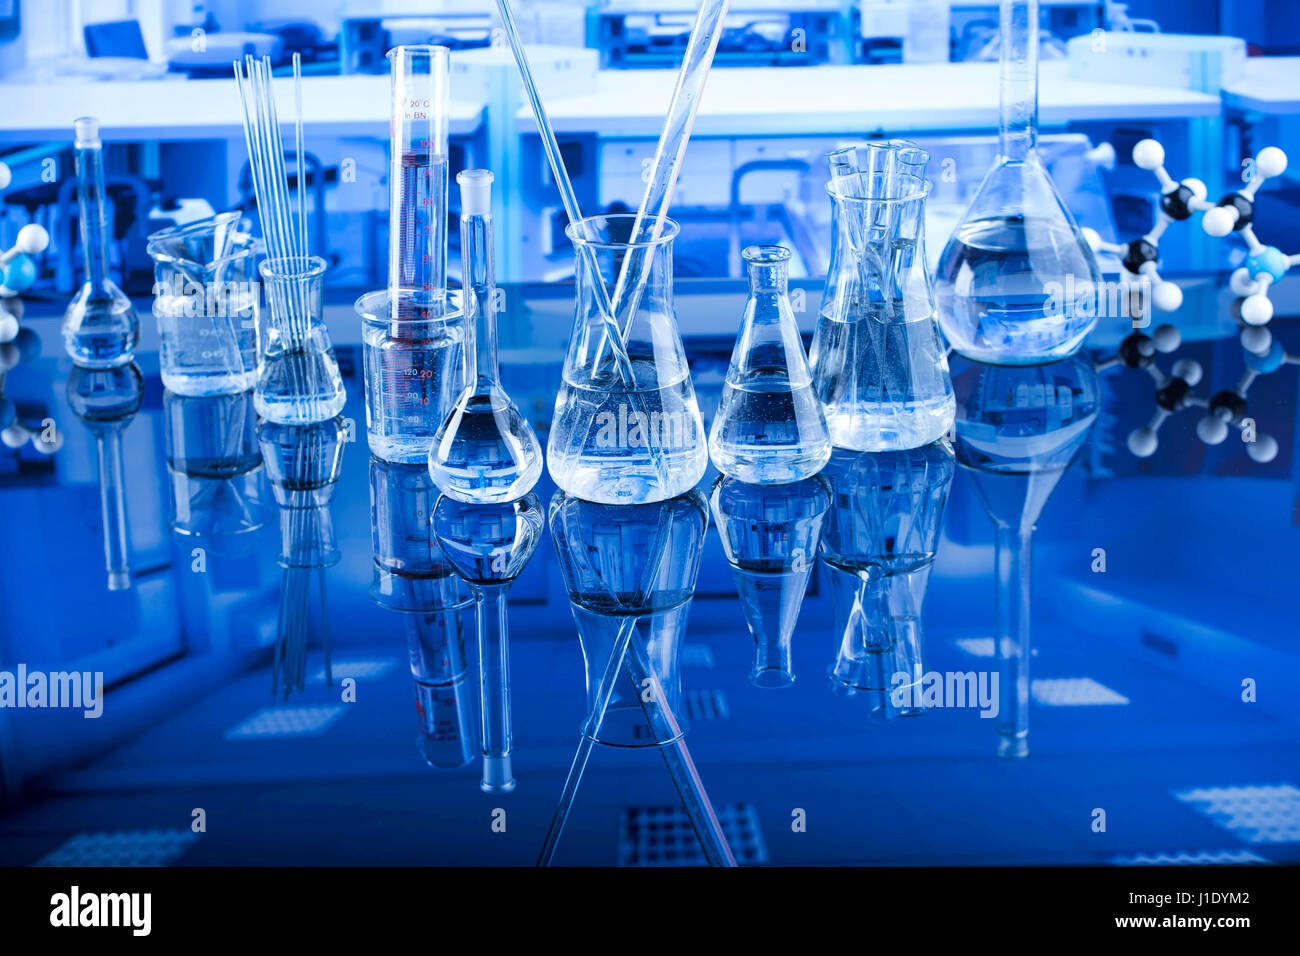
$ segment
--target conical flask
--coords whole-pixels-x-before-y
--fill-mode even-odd
[[[827,187],[834,206],[831,260],[810,356],[815,393],[823,405],[833,446],[860,451],[916,448],[941,438],[952,426],[953,403],[946,356],[935,319],[934,301],[925,267],[924,240],[924,211],[930,183],[916,173],[912,151],[894,147],[869,150],[870,159],[859,173],[841,165]]]
[[[669,220],[656,239],[630,242],[636,215],[600,215],[569,226],[566,231],[576,248],[577,276],[575,314],[547,448],[547,466],[552,479],[565,493],[603,504],[642,504],[667,500],[691,490],[703,476],[708,464],[707,442],[674,309],[672,290],[672,242],[679,229]],[[618,297],[618,316],[606,316],[620,273],[644,279],[641,294]],[[621,337],[623,350],[610,346],[610,335]]]
[[[761,487],[723,476],[715,483],[711,496],[711,506],[724,549],[733,573],[745,618],[757,648],[750,683],[759,688],[788,687],[795,679],[792,663],[791,640],[817,553],[824,516],[830,505],[830,490],[819,477],[784,485]]]
[[[988,364],[1011,365],[1039,364],[1069,357],[1080,348],[1097,321],[1099,272],[1092,251],[1059,194],[1037,152],[1038,0],[1001,0],[1000,154],[946,245],[935,271],[935,288],[941,327],[951,346],[966,357]]]
[[[461,228],[464,296],[467,330],[472,338],[464,350],[466,387],[437,433],[429,452],[428,466],[433,479],[443,493],[460,502],[483,504],[515,500],[530,492],[540,476],[543,462],[541,448],[533,428],[501,385],[497,356],[496,290],[493,270],[491,200],[492,173],[486,170],[465,170],[457,175],[462,197]]]
[[[724,474],[750,484],[762,485],[798,482],[817,473],[830,457],[831,445],[824,412],[812,388],[812,378],[788,295],[789,250],[776,244],[747,247],[742,254],[749,272],[749,295],[709,438],[709,452],[715,466]]]
[[[1028,709],[1030,690],[1030,578],[1032,533],[1045,503],[1089,435],[1101,405],[1098,377],[1090,362],[1077,358],[1031,367],[975,367],[955,377],[958,399],[956,450],[958,462],[972,476],[978,496],[995,527],[996,651],[1000,666],[998,726],[1000,756],[1018,758],[1028,755]]]

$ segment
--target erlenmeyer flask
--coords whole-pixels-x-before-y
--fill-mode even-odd
[[[707,441],[676,319],[672,293],[672,242],[679,228],[668,220],[657,239],[629,243],[636,215],[597,216],[569,226],[565,232],[575,245],[577,266],[576,309],[547,448],[547,467],[552,478],[563,491],[586,500],[606,504],[640,504],[667,500],[690,490],[703,476],[708,464]],[[646,277],[641,294],[621,296],[616,334],[602,311],[614,297],[618,277],[625,269],[630,277]],[[607,339],[610,334],[622,335],[627,363]]]
[[[1000,155],[947,243],[936,268],[935,287],[941,326],[951,346],[966,357],[989,364],[1014,365],[1038,364],[1066,358],[1079,349],[1097,321],[1099,275],[1094,255],[1060,196],[1037,152],[1038,0],[1003,0],[1001,14]]]
[[[824,406],[832,444],[859,451],[916,448],[941,438],[952,427],[953,401],[945,351],[939,335],[924,254],[924,209],[930,183],[909,171],[900,149],[880,150],[889,161],[862,172],[837,174],[826,187],[834,203],[831,263],[810,356],[815,392]]]
[[[812,388],[811,375],[787,291],[789,250],[776,244],[747,247],[743,252],[749,275],[749,295],[709,438],[709,451],[715,465],[723,474],[750,484],[778,484],[802,481],[817,473],[830,457],[831,445],[824,412]]]
[[[995,644],[1001,670],[998,709],[999,756],[1018,758],[1028,755],[1028,707],[1030,691],[1030,595],[1031,537],[1043,506],[1087,438],[1101,406],[1098,377],[1090,362],[1076,358],[1051,364],[1020,368],[974,367],[955,377],[958,403],[956,430],[956,458],[973,478],[979,498],[995,527],[996,611],[997,631]]]
[[[710,505],[736,585],[745,618],[757,647],[750,683],[757,687],[776,688],[789,686],[795,679],[792,665],[791,640],[816,558],[823,520],[830,505],[830,490],[821,478],[812,478],[786,485],[760,487],[723,476],[714,484]]]

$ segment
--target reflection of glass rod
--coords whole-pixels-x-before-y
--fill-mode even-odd
[[[1036,146],[1037,128],[1038,31],[1038,0],[1002,0],[1000,14],[1000,117],[999,121],[1000,153],[1004,159],[1023,161]]]

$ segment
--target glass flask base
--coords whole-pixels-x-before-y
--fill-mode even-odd
[[[756,668],[750,674],[749,683],[756,688],[767,689],[780,689],[792,686],[796,680],[795,675],[789,671],[778,668]]]
[[[256,381],[256,372],[251,370],[246,372],[216,372],[208,373],[188,372],[180,373],[163,371],[159,374],[164,387],[174,394],[189,397],[202,397],[239,394],[255,387]]]
[[[434,440],[432,435],[412,437],[379,434],[368,431],[368,446],[372,455],[384,461],[400,464],[425,465]]]

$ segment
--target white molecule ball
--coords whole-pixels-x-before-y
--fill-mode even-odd
[[[1278,443],[1273,437],[1265,434],[1258,434],[1255,441],[1246,443],[1247,451],[1252,460],[1261,464],[1271,462],[1276,456],[1278,452]]]
[[[1208,445],[1217,445],[1224,441],[1228,434],[1229,428],[1228,424],[1216,415],[1210,414],[1202,418],[1198,423],[1196,427],[1197,434],[1201,441]]]
[[[1208,234],[1215,237],[1223,237],[1232,232],[1237,220],[1237,213],[1233,207],[1223,206],[1217,206],[1206,211],[1202,220],[1203,229]]]
[[[1242,297],[1254,294],[1258,289],[1258,284],[1250,275],[1249,271],[1245,266],[1237,269],[1232,273],[1229,284],[1229,288],[1235,296]]]
[[[5,164],[0,161],[0,189],[7,188],[10,183],[12,178],[10,168]]]
[[[1152,340],[1157,351],[1167,354],[1176,350],[1181,345],[1181,334],[1177,327],[1170,324],[1162,324],[1155,329],[1152,335]]]
[[[31,223],[19,229],[16,245],[20,251],[29,254],[39,254],[47,248],[49,243],[49,235],[45,228],[35,223]]]
[[[7,447],[11,449],[16,449],[25,444],[29,437],[29,433],[26,429],[15,423],[0,431],[0,441]]]
[[[1273,306],[1267,295],[1261,294],[1253,294],[1242,301],[1240,309],[1242,320],[1250,325],[1259,326],[1267,324],[1273,316],[1274,312]]]
[[[1156,450],[1158,446],[1158,439],[1155,431],[1150,428],[1142,428],[1133,430],[1129,435],[1127,441],[1128,450],[1135,456],[1142,458],[1150,457]]]
[[[1171,371],[1174,377],[1182,379],[1187,382],[1189,386],[1195,386],[1200,382],[1203,373],[1202,368],[1197,361],[1190,359],[1182,359],[1175,363]]]
[[[1096,230],[1089,227],[1082,227],[1081,232],[1085,241],[1094,252],[1100,251],[1103,241],[1100,235]]]
[[[1288,161],[1286,153],[1278,147],[1269,146],[1260,151],[1255,157],[1255,166],[1259,175],[1266,177],[1275,177],[1281,175],[1287,169]]]
[[[18,334],[20,328],[18,319],[6,311],[0,311],[0,343],[6,343],[12,341]]]
[[[1204,201],[1208,193],[1208,188],[1202,180],[1194,177],[1190,177],[1182,180],[1181,185],[1188,187],[1192,192],[1194,200]]]
[[[1158,141],[1149,138],[1140,141],[1134,146],[1132,154],[1133,162],[1139,167],[1146,170],[1153,170],[1163,165],[1165,158],[1165,151],[1163,147]]]
[[[1241,345],[1246,350],[1256,355],[1266,355],[1270,349],[1272,342],[1272,335],[1266,327],[1256,326],[1251,326],[1243,329],[1240,338]]]
[[[1176,311],[1183,303],[1183,294],[1180,287],[1174,283],[1166,281],[1161,281],[1154,286],[1152,292],[1152,299],[1157,309],[1166,312]]]

